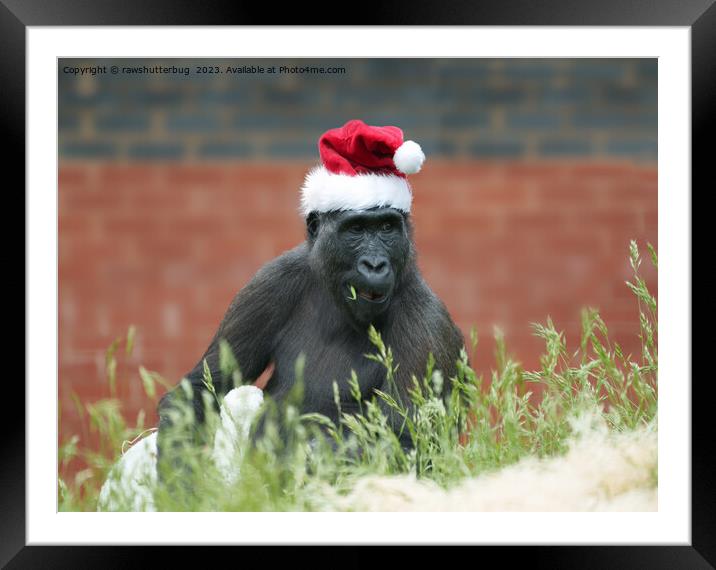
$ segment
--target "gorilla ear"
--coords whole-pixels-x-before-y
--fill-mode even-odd
[[[306,217],[306,221],[307,231],[310,238],[315,238],[318,232],[319,226],[319,217],[316,212],[312,212]]]

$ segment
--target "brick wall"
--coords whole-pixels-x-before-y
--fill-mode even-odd
[[[657,244],[656,63],[652,60],[469,60],[351,61],[345,78],[286,75],[273,78],[168,76],[67,76],[61,68],[89,62],[60,61],[59,280],[59,384],[63,434],[79,432],[79,421],[69,398],[73,391],[88,401],[108,394],[103,351],[132,324],[138,332],[134,356],[120,361],[118,393],[130,418],[147,402],[136,370],[141,363],[175,383],[200,357],[231,299],[262,264],[304,239],[303,223],[298,214],[298,189],[306,172],[317,160],[315,144],[320,133],[356,116],[375,123],[397,124],[425,147],[428,157],[424,170],[414,177],[414,217],[420,268],[466,334],[474,324],[481,338],[476,367],[485,372],[492,362],[492,325],[504,328],[510,351],[529,368],[537,365],[541,344],[531,334],[529,323],[551,316],[573,347],[578,338],[580,307],[597,306],[626,352],[638,350],[636,306],[623,282],[631,275],[626,253],[630,238]],[[648,263],[643,266],[650,285],[656,290],[656,277]]]
[[[87,66],[98,62],[64,59],[59,61],[60,156],[79,159],[257,159],[316,158],[316,141],[323,131],[343,124],[349,118],[361,118],[370,124],[396,124],[422,144],[431,157],[493,158],[582,157],[654,159],[656,155],[657,59],[529,59],[240,60],[240,64],[268,67],[320,65],[345,68],[345,73],[328,75],[302,74],[195,74],[196,66],[237,66],[237,60],[101,60],[108,70],[114,65],[152,68],[162,64],[190,70],[190,74],[122,74],[78,75],[63,72],[66,67]]]

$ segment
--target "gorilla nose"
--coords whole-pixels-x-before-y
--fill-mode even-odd
[[[371,280],[384,278],[389,274],[389,263],[387,257],[377,256],[361,256],[358,261],[358,272],[366,278]]]

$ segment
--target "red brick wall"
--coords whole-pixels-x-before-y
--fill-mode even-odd
[[[62,421],[60,437],[81,430],[70,397],[72,391],[89,401],[108,395],[103,353],[115,337],[125,334],[131,324],[138,328],[133,358],[120,361],[118,394],[130,419],[147,404],[137,370],[140,364],[176,383],[201,357],[233,295],[245,284],[262,264],[303,240],[303,223],[297,211],[298,190],[311,161],[164,163],[91,162],[63,160],[59,172],[59,380]],[[528,367],[536,367],[542,344],[531,335],[530,321],[544,321],[549,314],[574,348],[579,339],[579,308],[588,305],[599,307],[615,338],[627,352],[639,352],[636,304],[623,282],[632,274],[627,258],[629,239],[657,244],[657,165],[618,160],[516,160],[476,161],[430,160],[421,174],[414,176],[414,219],[420,266],[428,282],[445,303],[466,335],[473,324],[481,337],[475,367],[487,372],[492,361],[492,326],[497,323],[505,330],[509,351]],[[648,262],[642,265],[650,286],[656,292],[656,276]],[[157,420],[153,409],[147,409],[149,426]]]

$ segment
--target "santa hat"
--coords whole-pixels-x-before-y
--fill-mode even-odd
[[[341,210],[363,210],[375,207],[392,207],[407,213],[411,209],[412,192],[405,175],[419,172],[425,157],[419,145],[412,141],[403,141],[403,131],[395,126],[370,126],[359,120],[351,120],[342,127],[330,130],[323,134],[318,145],[322,163],[309,172],[301,189],[301,212],[305,216],[312,212],[323,212]]]

